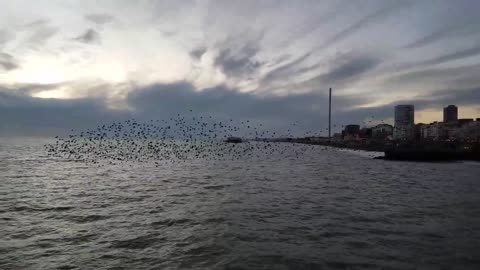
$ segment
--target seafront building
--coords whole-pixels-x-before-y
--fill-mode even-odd
[[[334,134],[334,141],[363,141],[367,140],[380,141],[398,140],[419,141],[451,141],[474,142],[480,142],[480,118],[475,119],[467,118],[458,119],[458,107],[454,105],[449,105],[443,108],[443,122],[435,122],[427,124],[422,123],[414,124],[414,105],[397,105],[395,108],[395,125],[393,126],[388,124],[382,123],[372,127],[362,127],[354,124],[346,125],[341,134]]]
[[[445,123],[456,122],[458,119],[458,110],[457,106],[453,105],[449,105],[443,109],[443,122]]]
[[[441,122],[425,123],[414,123],[415,113],[414,105],[397,105],[395,108],[394,126],[382,122],[372,127],[362,127],[357,124],[351,124],[345,125],[341,133],[336,133],[331,137],[316,137],[314,136],[302,138],[302,140],[314,143],[322,143],[331,141],[337,143],[373,143],[384,144],[389,141],[416,141],[418,142],[425,141],[475,142],[480,143],[480,118],[464,118],[458,119],[458,108],[454,105],[449,105],[443,108],[443,117],[445,121]]]
[[[421,126],[420,131],[421,136],[420,137],[421,140],[442,141],[480,141],[480,119],[475,120],[473,119],[459,119],[454,122],[435,122]]]
[[[395,108],[395,113],[394,118],[395,120],[393,134],[394,139],[399,140],[410,140],[414,138],[414,105],[396,105]]]
[[[386,124],[380,124],[372,128],[372,138],[374,139],[381,140],[385,140],[392,137],[394,128],[393,127],[392,125]]]

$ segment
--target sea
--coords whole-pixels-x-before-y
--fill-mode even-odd
[[[44,146],[49,140],[30,138],[0,139],[0,269],[480,269],[480,162],[453,162],[439,163],[390,161],[373,159],[374,154],[314,146],[302,151],[304,145],[283,143],[285,147],[302,154],[261,157],[248,156],[221,160],[198,159],[157,163],[133,161],[127,164],[95,164],[47,156]]]

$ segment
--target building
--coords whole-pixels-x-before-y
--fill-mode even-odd
[[[372,137],[372,128],[366,127],[364,127],[360,129],[359,136],[362,139],[371,139]]]
[[[428,124],[419,126],[420,130],[420,137],[425,140],[437,141],[442,140],[446,138],[445,134],[444,123],[442,122],[435,122]]]
[[[426,125],[421,125],[420,130],[420,137],[422,140],[443,141],[472,141],[476,142],[480,141],[480,121],[473,121],[473,119],[460,119],[456,122],[434,122],[430,124]]]
[[[478,119],[475,121],[471,121],[467,122],[462,125],[460,125],[456,134],[459,140],[463,141],[476,142],[480,142],[480,119],[476,118]]]
[[[358,140],[359,138],[360,129],[360,125],[352,124],[348,125],[347,124],[342,132],[342,136],[343,140]]]
[[[393,134],[395,139],[400,140],[408,140],[413,139],[414,135],[414,105],[396,105],[395,108],[395,125]]]
[[[409,126],[414,124],[414,105],[399,105],[395,106],[395,126]]]
[[[342,134],[340,133],[334,133],[333,137],[331,138],[335,141],[341,141],[342,139]]]
[[[344,129],[345,134],[358,134],[360,131],[360,125],[352,124],[348,125],[346,125]]]
[[[380,140],[384,140],[390,136],[393,135],[393,126],[388,124],[380,124],[372,128],[372,138],[375,139]]]
[[[456,122],[458,119],[458,110],[457,106],[453,105],[449,105],[443,109],[443,122],[445,123]]]
[[[420,140],[424,139],[422,133],[422,132],[428,125],[429,124],[419,123],[417,124],[415,124],[414,131],[414,139],[416,140]]]
[[[469,123],[473,122],[475,120],[472,118],[461,118],[463,119],[458,119],[458,123],[461,127],[462,126]]]

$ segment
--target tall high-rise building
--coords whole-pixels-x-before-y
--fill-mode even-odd
[[[395,108],[395,117],[394,138],[399,140],[408,139],[412,139],[414,136],[414,105],[396,105]]]
[[[395,106],[395,126],[400,125],[414,125],[414,105],[399,105]]]
[[[445,123],[452,122],[456,122],[458,119],[458,110],[457,106],[453,105],[449,105],[443,109],[443,122]]]

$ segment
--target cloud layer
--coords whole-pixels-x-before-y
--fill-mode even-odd
[[[2,118],[1,133],[61,129],[69,126],[93,124],[98,119],[108,120],[132,115],[145,118],[153,118],[190,107],[204,113],[210,112],[220,117],[256,118],[279,128],[283,122],[302,120],[308,126],[322,128],[325,118],[325,95],[330,87],[334,87],[337,123],[360,122],[375,114],[377,118],[392,118],[392,105],[402,102],[414,103],[418,111],[438,110],[450,103],[464,106],[461,117],[478,117],[479,104],[471,101],[478,96],[480,64],[479,2],[474,0],[442,1],[416,1],[372,0],[360,2],[330,0],[320,1],[146,1],[107,1],[100,3],[89,1],[74,1],[67,5],[63,1],[55,0],[44,3],[19,0],[0,2],[0,85]],[[424,112],[418,119],[422,121],[441,120]]]
[[[309,132],[321,135],[327,135],[328,96],[324,92],[299,94],[282,96],[260,96],[250,93],[241,92],[222,86],[199,90],[187,82],[178,82],[171,84],[155,84],[135,89],[129,93],[125,99],[127,105],[123,108],[111,109],[105,97],[70,99],[53,99],[33,98],[28,95],[29,91],[25,91],[21,94],[13,94],[7,90],[0,91],[0,136],[17,135],[56,135],[63,134],[71,129],[84,129],[96,127],[95,125],[132,118],[145,121],[152,119],[166,119],[177,115],[212,116],[215,121],[227,121],[231,119],[261,123],[267,129],[283,132],[291,128],[292,123],[296,123],[295,132],[299,137]],[[340,131],[342,125],[353,123],[361,123],[368,125],[367,120],[376,123],[380,121],[391,122],[394,103],[366,108],[357,108],[358,97],[351,96],[333,98],[333,122],[335,131]],[[401,103],[414,103],[417,110],[441,110],[443,104],[455,103],[461,106],[476,105],[480,97],[480,88],[464,89],[465,90],[447,89],[438,92],[438,96],[434,98],[427,94],[418,97],[414,100],[402,100]],[[364,99],[364,103],[369,101]]]

